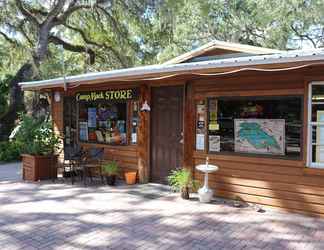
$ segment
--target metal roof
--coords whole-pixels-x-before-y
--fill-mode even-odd
[[[201,55],[207,52],[208,52],[219,49],[224,50],[235,52],[240,52],[247,53],[251,55],[273,54],[283,52],[283,51],[272,49],[261,47],[242,44],[228,42],[216,40],[214,40],[210,42],[193,50],[186,53],[180,55],[172,59],[167,61],[162,64],[176,64],[180,63],[185,62],[193,58]]]
[[[272,64],[276,64],[300,62],[309,62],[324,61],[324,49],[316,49],[312,50],[298,50],[266,55],[261,55],[223,59],[199,62],[185,63],[169,65],[170,64],[154,65],[122,69],[103,72],[89,73],[46,80],[25,82],[19,83],[23,90],[33,90],[57,87],[64,87],[65,82],[70,85],[87,83],[100,80],[107,81],[135,80],[144,79],[150,77],[159,77],[168,75],[191,74],[197,73],[202,70],[210,69],[217,73],[226,71],[226,68],[237,68],[257,66]]]

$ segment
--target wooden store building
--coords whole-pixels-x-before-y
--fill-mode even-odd
[[[217,196],[232,198],[265,205],[279,207],[292,211],[324,215],[324,50],[294,51],[281,51],[251,46],[215,41],[171,60],[163,64],[70,76],[47,80],[21,83],[23,90],[41,91],[49,93],[51,97],[51,109],[55,129],[64,139],[64,153],[76,145],[87,147],[104,147],[106,158],[119,160],[122,170],[134,169],[138,171],[139,181],[164,183],[170,170],[181,167],[191,168],[195,179],[201,179],[202,175],[194,169],[196,165],[205,161],[207,155],[211,163],[219,166],[219,170],[211,175],[209,181]]]

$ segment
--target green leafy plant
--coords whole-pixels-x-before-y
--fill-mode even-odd
[[[15,141],[20,147],[22,153],[34,155],[47,155],[54,154],[56,149],[59,149],[60,141],[59,137],[55,135],[51,121],[45,121],[28,116],[23,114],[20,119],[21,120],[19,129],[15,136]]]
[[[119,170],[118,164],[114,161],[110,162],[102,166],[102,169],[104,173],[110,176],[117,175]]]
[[[174,192],[175,191],[180,192],[184,190],[182,189],[186,189],[197,190],[198,186],[199,186],[199,182],[195,180],[193,180],[191,173],[188,169],[180,168],[182,169],[172,170],[170,175],[167,178],[168,182]]]
[[[19,160],[21,152],[21,147],[14,141],[2,141],[4,142],[0,142],[0,161],[10,162],[11,161],[15,161]]]

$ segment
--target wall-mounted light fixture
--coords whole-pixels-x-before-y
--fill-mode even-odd
[[[60,92],[56,91],[54,94],[54,98],[55,102],[60,102],[61,101],[61,97]]]
[[[146,100],[145,100],[143,104],[142,105],[141,109],[140,110],[144,112],[149,112],[151,109]]]

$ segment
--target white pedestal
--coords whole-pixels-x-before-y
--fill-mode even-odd
[[[203,187],[198,190],[198,193],[200,202],[207,203],[209,203],[211,200],[213,196],[213,190],[211,190],[208,186],[208,173],[210,173],[218,170],[218,167],[213,165],[205,164],[201,165],[196,166],[196,169],[205,173],[204,179],[204,183]]]

